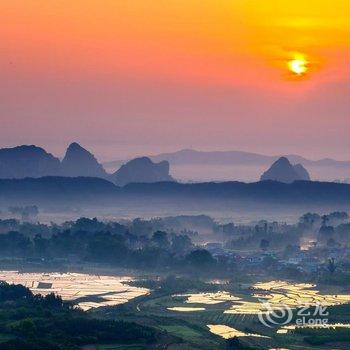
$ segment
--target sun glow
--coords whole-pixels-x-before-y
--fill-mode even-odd
[[[300,76],[306,74],[309,68],[308,67],[309,62],[307,60],[304,55],[298,54],[299,55],[295,55],[293,59],[288,62],[288,69],[293,73]]]

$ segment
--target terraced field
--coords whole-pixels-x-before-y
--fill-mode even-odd
[[[287,306],[295,310],[300,306],[322,304],[326,306],[340,306],[350,302],[350,294],[341,294],[321,293],[315,286],[308,284],[298,284],[281,281],[272,281],[268,283],[257,283],[251,288],[242,289],[233,293],[224,290],[220,292],[199,292],[183,294],[169,294],[153,293],[147,289],[127,285],[130,277],[104,276],[69,273],[65,274],[55,273],[48,274],[40,273],[21,273],[14,271],[1,271],[0,280],[5,280],[11,283],[19,283],[28,287],[35,293],[47,294],[53,292],[61,295],[64,299],[73,301],[79,306],[85,309],[97,310],[101,307],[112,306],[112,308],[101,309],[105,316],[139,322],[147,325],[151,325],[165,331],[178,338],[181,345],[181,339],[186,342],[186,349],[199,349],[208,350],[225,348],[225,339],[236,336],[252,345],[262,346],[266,349],[286,349],[285,344],[288,344],[288,350],[324,350],[330,348],[326,346],[309,346],[303,341],[303,337],[293,332],[293,324],[270,327],[264,326],[259,319],[258,314],[267,310],[261,300],[268,302],[273,311],[282,305]],[[87,350],[119,350],[121,347],[110,345],[99,345]],[[114,311],[113,306],[121,305],[133,300],[126,312]],[[138,343],[122,349],[136,350],[140,348]],[[341,344],[333,344],[332,349],[337,350],[344,349]],[[337,322],[342,323],[337,314]],[[182,349],[180,345],[173,349]]]
[[[29,288],[35,294],[39,294],[46,295],[50,293],[54,293],[61,296],[65,300],[71,301],[84,310],[106,306],[113,306],[125,303],[132,299],[149,293],[149,289],[130,286],[125,283],[132,279],[126,276],[107,276],[76,273],[21,273],[17,271],[0,271],[0,279],[11,284],[21,284]]]
[[[191,333],[188,328],[200,329],[204,332],[211,332],[224,338],[231,336],[238,336],[253,345],[258,345],[270,349],[286,349],[285,344],[289,344],[287,350],[330,349],[326,346],[309,346],[303,341],[303,337],[288,331],[279,331],[285,329],[283,325],[270,328],[263,325],[259,320],[258,316],[259,312],[264,311],[264,305],[258,300],[262,298],[272,303],[273,308],[287,305],[295,310],[302,306],[309,305],[313,306],[323,302],[325,306],[343,305],[350,301],[350,296],[346,294],[323,294],[312,285],[304,284],[295,284],[276,281],[266,284],[256,284],[255,288],[237,293],[233,295],[227,292],[209,293],[197,293],[178,295],[167,295],[149,299],[139,304],[140,314],[161,317],[163,323],[165,318],[176,320],[181,324],[181,320],[186,321],[186,337]],[[333,345],[331,349],[344,349],[339,345]],[[181,334],[181,328],[176,328],[179,335]]]

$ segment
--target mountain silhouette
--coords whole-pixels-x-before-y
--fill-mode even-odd
[[[293,166],[290,162],[287,157],[280,157],[277,161],[273,163],[269,169],[263,173],[261,177],[261,181],[269,180],[282,182],[287,183],[291,183],[295,181],[302,180],[310,180],[310,177],[306,169],[300,164]]]
[[[0,149],[0,178],[20,178],[31,177],[35,178],[40,177],[60,174],[60,163],[59,159],[48,153],[42,148],[32,145],[24,145],[16,147]]]
[[[350,170],[350,161],[344,161],[326,158],[315,160],[308,159],[299,155],[291,154],[267,155],[256,153],[235,150],[231,151],[201,151],[190,149],[185,149],[179,151],[148,156],[154,162],[159,162],[165,160],[169,162],[172,174],[178,179],[182,181],[196,182],[211,181],[229,181],[233,179],[240,181],[247,181],[251,182],[258,181],[262,173],[274,162],[282,156],[287,157],[292,164],[300,164],[304,166],[312,176],[313,180],[324,181],[341,181],[349,178]],[[112,161],[103,163],[104,167],[109,172],[113,172],[129,159]]]
[[[298,180],[302,180],[309,181],[311,180],[310,175],[304,166],[300,164],[297,164],[293,166],[293,167],[295,171],[298,175]]]
[[[169,181],[175,181],[169,174],[169,164],[166,160],[159,163],[152,162],[150,158],[146,157],[141,157],[132,160],[121,166],[120,169],[110,176],[110,180],[119,186],[123,186],[129,183],[147,183]]]
[[[79,176],[92,177],[98,177],[103,178],[107,177],[107,174],[103,168],[101,164],[99,164],[94,155],[85,149],[77,143],[73,142],[75,143],[70,144],[67,150],[64,158],[61,164],[61,172],[63,176],[75,177]]]
[[[165,160],[169,161],[170,165],[198,164],[229,165],[267,165],[277,160],[283,156],[289,159],[294,164],[300,163],[304,166],[317,166],[346,168],[350,168],[350,161],[343,161],[327,158],[316,160],[311,160],[295,154],[265,155],[257,153],[241,151],[200,151],[192,149],[184,149],[179,151],[149,156],[152,161],[157,162]],[[107,162],[103,164],[110,168],[119,166],[127,160],[117,160],[115,161]]]
[[[115,207],[116,203],[127,208],[134,205],[148,209],[152,202],[153,209],[157,204],[161,209],[166,205],[170,208],[177,208],[193,210],[194,202],[197,207],[217,209],[219,205],[226,208],[230,205],[237,205],[241,208],[253,206],[263,206],[281,204],[293,207],[306,204],[310,205],[310,211],[323,205],[333,205],[337,207],[350,204],[350,185],[327,182],[305,181],[295,181],[289,184],[275,181],[262,181],[254,183],[248,183],[236,182],[185,184],[174,182],[140,183],[131,183],[123,187],[118,187],[105,179],[86,177],[40,177],[42,178],[8,179],[0,179],[0,204],[5,205],[12,203],[47,203],[51,206],[60,203],[65,206],[73,202],[85,207],[96,206],[98,199],[99,205]]]
[[[93,177],[107,179],[120,186],[133,182],[144,182],[148,183],[152,182],[171,181],[175,181],[169,174],[169,164],[166,160],[158,163],[152,162],[149,158],[143,157],[132,160],[121,166],[119,170],[112,174],[108,174],[97,160],[94,155],[77,143],[75,142],[69,145],[62,161],[48,153],[43,149],[35,146],[19,146],[14,148],[0,149],[0,178],[6,179],[17,178],[25,178],[29,177],[34,178],[49,176],[78,177]]]

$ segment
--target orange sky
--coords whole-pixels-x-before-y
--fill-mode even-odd
[[[0,113],[3,124],[0,134],[3,146],[21,143],[38,143],[59,152],[72,137],[92,145],[102,155],[109,158],[124,152],[154,152],[185,147],[220,149],[238,148],[276,153],[297,152],[312,156],[332,155],[346,157],[349,145],[343,127],[348,127],[347,98],[349,89],[350,31],[350,2],[343,0],[326,1],[322,0],[161,0],[5,0],[0,2],[0,64],[2,75],[1,101]],[[307,75],[298,76],[288,71],[288,62],[297,54],[303,54],[309,62]],[[290,139],[281,136],[288,126]],[[329,145],[325,147],[323,138],[330,136]],[[198,127],[198,136],[192,133],[193,127]],[[298,124],[303,130],[292,127]]]

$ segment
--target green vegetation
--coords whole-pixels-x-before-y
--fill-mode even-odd
[[[196,338],[200,338],[203,334],[199,332],[194,330],[194,329],[187,326],[175,325],[169,325],[160,327],[164,329],[168,332],[175,335],[179,336],[185,340],[189,341],[193,341],[195,337]]]
[[[332,342],[339,342],[350,341],[350,328],[340,328],[335,327],[333,328],[329,328],[325,329],[319,328],[315,329],[301,328],[297,328],[294,333],[304,336],[304,341],[311,345],[323,345]]]
[[[217,291],[220,286],[213,284],[204,282],[196,278],[192,278],[180,277],[173,275],[169,275],[164,278],[158,279],[137,280],[128,282],[128,284],[134,286],[147,288],[155,291],[159,291],[161,294],[178,293],[185,292],[189,290],[212,291]]]
[[[307,213],[295,224],[280,224],[263,221],[250,225],[219,224],[207,217],[186,217],[116,222],[102,222],[95,219],[82,218],[76,221],[49,225],[21,223],[16,220],[0,220],[0,255],[3,261],[14,261],[15,266],[26,267],[31,264],[47,269],[51,261],[64,261],[69,265],[84,269],[93,266],[100,269],[108,267],[110,273],[115,273],[116,268],[142,270],[144,279],[131,281],[131,285],[152,289],[151,293],[136,298],[122,305],[91,310],[87,313],[77,310],[54,295],[44,297],[32,295],[27,288],[2,284],[0,290],[0,348],[7,350],[74,350],[79,348],[85,350],[137,350],[146,348],[220,350],[227,349],[242,350],[287,348],[291,350],[313,350],[324,349],[336,342],[349,342],[349,329],[299,329],[283,334],[275,333],[279,327],[271,328],[263,326],[253,308],[249,309],[257,300],[250,286],[256,282],[291,279],[295,282],[317,283],[331,294],[348,294],[350,267],[348,259],[348,248],[350,228],[347,215],[340,211],[323,216]],[[202,303],[197,298],[195,303],[186,303],[182,294],[224,292],[231,293],[243,303],[247,303],[248,309],[225,314],[237,301],[223,298],[219,303]],[[350,304],[328,307],[330,323],[347,323],[350,318]],[[232,328],[224,336],[240,334],[239,338],[225,339],[209,332],[208,325],[222,325]],[[206,244],[198,240],[201,228],[211,235]],[[306,238],[306,251],[299,244]]]
[[[80,310],[76,310],[68,303],[63,302],[60,297],[50,294],[44,297],[40,295],[33,295],[30,290],[20,285],[10,285],[1,281],[0,286],[0,338],[2,350],[57,350],[74,350],[85,344],[133,344],[138,343],[145,344],[155,342],[159,332],[152,328],[122,321],[104,320],[93,318]]]
[[[143,350],[144,348],[145,347],[139,344],[132,344],[128,345],[124,344],[123,345],[117,344],[114,344],[110,345],[98,345],[96,348],[96,350]]]

